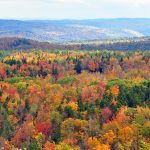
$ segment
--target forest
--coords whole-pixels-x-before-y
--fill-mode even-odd
[[[145,51],[150,50],[150,37],[129,38],[112,39],[96,40],[79,41],[65,42],[59,42],[61,43],[53,42],[52,43],[46,42],[42,42],[34,40],[24,38],[10,37],[3,37],[5,38],[0,38],[0,50],[9,50],[7,51],[14,50],[33,50],[31,49],[38,50],[46,50],[50,49],[51,50],[90,50],[97,50],[124,51],[140,51],[138,50]]]
[[[125,52],[121,51],[79,51],[81,50],[64,51],[60,50],[56,51],[49,50],[11,51],[0,51],[0,149],[7,150],[150,150],[150,51],[129,51]]]

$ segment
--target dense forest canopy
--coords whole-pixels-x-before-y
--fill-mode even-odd
[[[150,60],[150,51],[138,52],[127,51],[129,52],[99,51],[46,51],[34,50],[32,51],[0,51],[0,147],[6,150],[15,150],[19,149],[26,150],[88,150],[150,150]]]

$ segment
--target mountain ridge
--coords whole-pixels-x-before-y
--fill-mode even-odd
[[[130,38],[137,37],[150,36],[150,19],[148,18],[119,18],[115,19],[95,19],[75,20],[69,19],[59,20],[14,20],[10,19],[6,20],[4,19],[0,19],[0,37],[13,37],[26,38],[39,41],[45,42],[56,43],[60,43],[74,41],[78,41],[93,40],[97,39],[101,40],[106,39]]]
[[[144,51],[146,50],[150,50],[150,37],[138,38],[124,39],[110,40],[96,41],[78,42],[74,43],[76,42],[65,44],[57,44],[45,42],[41,42],[33,40],[22,38],[12,37],[8,37],[6,38],[0,38],[0,50],[33,50],[31,49],[40,50],[112,50],[117,51],[140,50]]]

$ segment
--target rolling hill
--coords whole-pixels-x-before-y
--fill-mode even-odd
[[[34,40],[42,41],[47,42],[58,42],[58,43],[74,41],[79,41],[94,40],[98,39],[100,40],[105,39],[109,39],[128,38],[137,37],[150,36],[150,19],[127,19],[129,18],[123,19],[124,18],[120,19],[106,19],[84,20],[27,20],[23,21],[19,20],[0,20],[0,37],[13,37],[26,38]]]
[[[82,42],[74,43],[76,42],[65,44],[51,44],[47,42],[41,42],[33,40],[22,38],[11,37],[7,38],[0,38],[0,50],[29,50],[33,49],[38,50],[112,50],[117,51],[140,50],[144,51],[145,50],[150,50],[150,38],[148,37],[139,38],[123,39],[108,40],[98,41],[92,41]]]

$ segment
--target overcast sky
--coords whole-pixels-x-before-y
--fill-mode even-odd
[[[150,0],[0,0],[0,18],[7,19],[79,19],[110,18],[124,18],[122,17],[131,18],[150,18]]]

